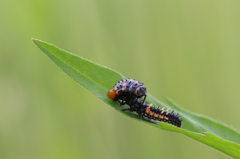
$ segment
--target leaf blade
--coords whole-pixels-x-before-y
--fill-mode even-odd
[[[40,40],[33,39],[34,43],[65,72],[72,78],[91,92],[100,99],[122,113],[137,120],[138,120],[138,115],[127,112],[122,112],[117,102],[114,101],[107,98],[106,94],[109,89],[118,81],[124,78],[124,76],[117,72],[113,70],[106,67],[101,66],[83,58],[77,56],[71,53],[65,51],[51,44],[49,44]],[[232,129],[221,123],[215,121],[207,117],[196,114],[185,110],[176,104],[171,100],[167,98],[168,105],[164,104],[148,94],[147,101],[156,105],[164,107],[173,109],[180,113],[181,117],[183,117],[183,124],[182,128],[178,128],[169,124],[161,122],[156,122],[160,125],[158,125],[148,120],[144,120],[144,122],[156,127],[166,130],[181,133],[203,143],[235,158],[240,158],[240,134],[236,130]]]

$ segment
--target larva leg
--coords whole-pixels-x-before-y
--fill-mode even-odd
[[[122,109],[122,111],[127,111],[125,110],[134,111],[130,108],[125,108],[127,109]]]

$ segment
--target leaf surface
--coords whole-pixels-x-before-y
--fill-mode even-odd
[[[143,120],[143,122],[162,129],[175,132],[181,133],[218,150],[232,157],[236,158],[240,158],[240,133],[235,130],[224,124],[202,115],[196,114],[188,111],[182,108],[172,101],[171,99],[167,98],[168,105],[156,99],[149,94],[147,94],[147,102],[159,106],[164,107],[179,113],[182,119],[182,129],[169,124],[161,122],[157,122],[157,124],[149,120]],[[120,112],[136,120],[140,121],[138,115],[130,112],[124,111],[126,112],[121,111],[122,107],[120,108],[118,103],[108,98],[106,94],[117,82],[125,77],[118,72],[106,67],[102,66],[73,54],[63,50],[51,44],[41,41],[42,40],[33,39],[34,43],[66,73],[77,82],[83,86],[104,102],[115,108]]]

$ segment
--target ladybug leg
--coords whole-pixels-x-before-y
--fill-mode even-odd
[[[121,100],[123,101],[118,100],[120,105],[121,106],[126,104],[126,101],[125,101],[127,97],[125,97]]]
[[[144,95],[144,97],[142,101],[142,103],[144,103],[146,98],[146,95]]]
[[[122,101],[118,100],[118,101],[120,105],[121,106],[126,104],[126,103],[123,99]]]
[[[122,104],[120,104],[124,101],[120,101],[119,99],[117,100],[121,107]]]
[[[140,114],[140,116],[139,120],[142,120],[143,116],[143,114]]]

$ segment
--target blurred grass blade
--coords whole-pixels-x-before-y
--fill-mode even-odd
[[[104,67],[65,51],[51,44],[49,44],[40,40],[33,39],[36,45],[48,56],[65,72],[76,81],[87,89],[103,101],[113,107],[120,112],[124,114],[137,120],[139,120],[138,115],[128,112],[122,112],[120,107],[118,103],[112,100],[108,99],[106,95],[107,91],[113,87],[116,82],[124,78],[124,76],[119,73],[108,68]],[[235,130],[219,122],[213,120],[207,117],[190,112],[180,107],[171,100],[167,98],[168,105],[164,104],[148,94],[147,101],[156,105],[164,107],[169,108],[178,112],[183,119],[182,128],[178,128],[172,125],[158,121],[158,125],[148,120],[144,120],[144,122],[156,127],[166,130],[177,132],[181,133],[203,143],[235,158],[240,158],[240,134]]]

